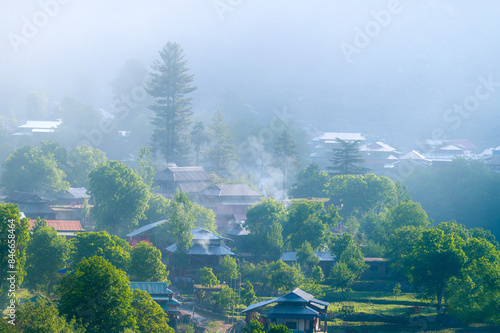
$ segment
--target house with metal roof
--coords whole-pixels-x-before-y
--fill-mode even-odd
[[[327,324],[327,315],[329,302],[322,301],[317,299],[312,295],[298,288],[288,293],[273,299],[253,304],[242,311],[246,316],[246,322],[249,323],[251,319],[258,319],[267,331],[270,325],[284,325],[291,329],[294,333],[312,333],[321,330],[326,332]],[[324,320],[323,330],[321,328],[321,321]]]
[[[169,326],[176,328],[177,320],[180,314],[179,307],[182,304],[174,298],[174,294],[168,287],[167,283],[163,282],[130,282],[130,286],[132,290],[137,289],[148,292],[153,300],[154,301],[159,304],[162,309],[166,312],[169,318]]]
[[[12,203],[18,205],[20,210],[25,214],[25,216],[35,220],[38,217],[45,219],[56,220],[56,213],[50,206],[51,201],[35,193],[15,191],[5,197],[3,201],[7,203]]]
[[[63,236],[67,238],[74,238],[78,232],[86,231],[82,227],[79,220],[46,220],[48,226],[56,230],[56,231],[59,236]],[[32,230],[35,226],[36,220],[30,218],[29,225],[29,229]]]
[[[148,242],[149,243],[150,241],[149,236],[150,238],[150,233],[153,229],[162,224],[168,221],[166,220],[159,220],[161,221],[154,222],[143,226],[127,234],[126,235],[129,245],[134,246],[142,241]]]
[[[156,175],[154,179],[154,185],[158,187],[158,192],[167,197],[171,197],[178,190],[188,193],[198,193],[210,185],[210,173],[204,170],[202,166],[178,167],[173,165],[166,168],[166,169]]]
[[[186,252],[187,256],[188,262],[181,265],[175,262],[173,254],[178,251],[177,244],[173,244],[165,248],[165,251],[169,254],[166,258],[168,267],[171,267],[171,275],[180,278],[187,278],[197,280],[199,273],[199,269],[203,267],[210,267],[214,268],[220,264],[225,256],[236,256],[224,242],[231,240],[224,237],[219,236],[203,228],[198,227],[191,230],[193,236],[191,248]]]
[[[318,266],[321,267],[325,275],[328,276],[332,267],[337,263],[334,258],[330,252],[314,252],[317,257],[318,257],[319,261]],[[291,266],[297,262],[297,257],[296,252],[284,252],[280,258],[282,261]]]

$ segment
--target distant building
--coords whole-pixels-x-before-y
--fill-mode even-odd
[[[364,262],[368,265],[368,267],[362,275],[361,277],[364,279],[385,279],[388,275],[388,269],[387,260],[383,258],[364,258]]]
[[[134,246],[143,241],[150,243],[150,235],[151,231],[159,225],[163,224],[164,223],[168,221],[166,220],[159,220],[161,221],[154,222],[141,227],[131,232],[126,235],[127,239],[128,242],[130,246]]]
[[[24,124],[19,126],[13,131],[12,136],[32,136],[36,138],[42,138],[46,137],[49,133],[54,133],[57,128],[62,124],[62,120],[58,119],[53,121],[28,121]]]
[[[200,166],[184,167],[170,166],[156,175],[154,179],[154,186],[159,186],[157,192],[167,197],[171,197],[178,190],[188,193],[198,193],[200,192],[210,185],[210,173],[206,171]]]
[[[399,160],[400,154],[396,149],[382,142],[378,141],[378,142],[367,144],[360,146],[359,150],[361,155],[365,161],[364,166],[370,169],[370,171],[379,176],[383,175],[386,171],[386,165],[391,164]]]
[[[68,238],[72,238],[76,237],[77,233],[86,231],[82,227],[80,221],[76,220],[46,220],[48,226],[56,230],[57,234],[64,237]],[[34,219],[30,219],[29,224],[29,229],[31,230],[34,228],[36,220]]]
[[[279,297],[250,305],[243,312],[246,316],[246,322],[249,323],[251,319],[257,319],[263,326],[267,331],[270,325],[285,325],[295,333],[312,333],[321,330],[327,332],[328,307],[330,303],[314,298],[314,296],[298,288],[290,292]],[[321,320],[324,320],[323,329],[321,324]]]
[[[341,147],[339,142],[338,142],[337,138],[342,140],[348,142],[360,141],[361,145],[367,139],[359,133],[345,133],[325,132],[324,134],[312,140],[313,144],[312,152],[310,155],[310,161],[317,164],[321,170],[326,171],[328,167],[332,165],[331,159],[333,158],[333,149]]]
[[[15,191],[8,195],[4,198],[4,202],[9,203],[15,204],[19,206],[20,211],[24,213],[27,218],[35,219],[38,217],[48,220],[56,220],[56,213],[53,209],[48,206],[52,202],[46,199],[35,193],[23,192]]]
[[[317,257],[318,257],[319,261],[318,266],[321,267],[325,275],[328,276],[332,268],[336,264],[335,260],[330,252],[314,252]],[[284,262],[291,266],[297,262],[297,257],[296,252],[284,252],[280,258]]]

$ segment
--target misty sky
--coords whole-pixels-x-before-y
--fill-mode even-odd
[[[473,96],[481,78],[491,77],[493,82],[500,82],[500,37],[500,2],[460,0],[436,1],[372,1],[220,0],[155,0],[63,1],[45,23],[41,3],[59,2],[55,0],[25,1],[1,0],[0,17],[0,115],[13,111],[23,117],[26,94],[33,90],[43,91],[52,102],[67,96],[75,96],[99,108],[112,110],[110,83],[127,59],[138,58],[149,68],[166,41],[174,41],[181,44],[198,89],[194,95],[193,108],[195,112],[213,112],[222,105],[223,96],[229,92],[236,93],[259,113],[270,113],[272,108],[292,107],[298,116],[323,131],[357,131],[377,137],[410,142],[416,137],[429,137],[434,128],[440,127],[451,137],[468,137],[480,144],[500,145],[500,86],[495,86],[473,111],[465,116],[446,112],[469,96]],[[373,34],[362,47],[356,47],[356,32],[367,30]],[[23,27],[34,22],[36,17],[41,27],[27,39],[23,34]],[[342,49],[347,44],[358,49],[348,57]],[[444,114],[462,118],[453,122],[443,119]],[[11,42],[14,35],[24,38],[25,43]],[[392,11],[389,18],[379,16]]]

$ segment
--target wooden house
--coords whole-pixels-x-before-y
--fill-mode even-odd
[[[36,219],[38,217],[48,220],[56,220],[56,213],[53,209],[49,207],[51,200],[46,199],[35,193],[23,192],[15,191],[5,197],[4,202],[9,203],[17,204],[20,210],[25,216],[32,219]]]
[[[318,266],[321,267],[325,275],[328,276],[332,268],[336,264],[335,260],[330,252],[314,252],[317,257],[318,257],[319,261]],[[284,252],[279,259],[291,266],[297,262],[297,257],[296,252]]]
[[[364,262],[369,266],[362,275],[361,278],[364,279],[385,279],[388,275],[388,269],[387,260],[383,258],[372,258],[366,257],[368,258],[364,258]]]
[[[159,225],[164,224],[162,223],[167,222],[167,220],[159,220],[161,221],[154,222],[141,227],[131,232],[126,235],[129,245],[134,246],[142,241],[148,242],[149,244],[150,240],[149,238],[152,230]]]
[[[246,315],[246,322],[249,323],[251,319],[258,319],[267,331],[270,325],[284,325],[291,329],[294,333],[312,333],[321,330],[326,331],[328,306],[330,303],[316,299],[311,295],[298,288],[291,292],[273,299],[253,304],[249,306],[242,312]],[[323,319],[323,325],[320,324]]]
[[[59,236],[63,236],[67,238],[74,238],[78,232],[86,231],[82,227],[79,220],[46,220],[47,226],[51,227],[56,230],[56,231]],[[30,218],[29,225],[30,231],[34,228],[36,220]]]
[[[178,167],[174,165],[168,167],[164,170],[156,175],[154,179],[154,185],[159,187],[158,188],[157,192],[166,197],[171,197],[178,190],[188,193],[198,193],[210,185],[210,173],[204,170],[202,166],[182,167]]]

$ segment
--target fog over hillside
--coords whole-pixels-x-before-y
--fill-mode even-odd
[[[500,9],[499,1],[346,1],[187,0],[111,1],[28,0],[24,1],[3,1],[0,17],[0,113],[5,116],[12,112],[23,121],[26,94],[34,90],[43,91],[51,102],[72,95],[101,109],[112,110],[113,102],[109,84],[128,59],[138,58],[149,68],[166,42],[171,41],[181,44],[198,89],[193,95],[194,113],[211,113],[220,108],[230,120],[238,118],[241,112],[251,110],[265,118],[276,108],[291,107],[299,118],[323,131],[355,131],[386,139],[400,146],[411,146],[416,139],[431,137],[434,128],[441,128],[448,137],[467,138],[481,147],[497,146],[500,129],[500,66],[498,60],[500,48],[498,13]],[[228,99],[233,95],[242,108],[229,107]],[[481,98],[467,98],[477,96],[477,88],[485,81],[490,84],[480,89]],[[463,105],[462,112],[453,111],[454,104]]]

